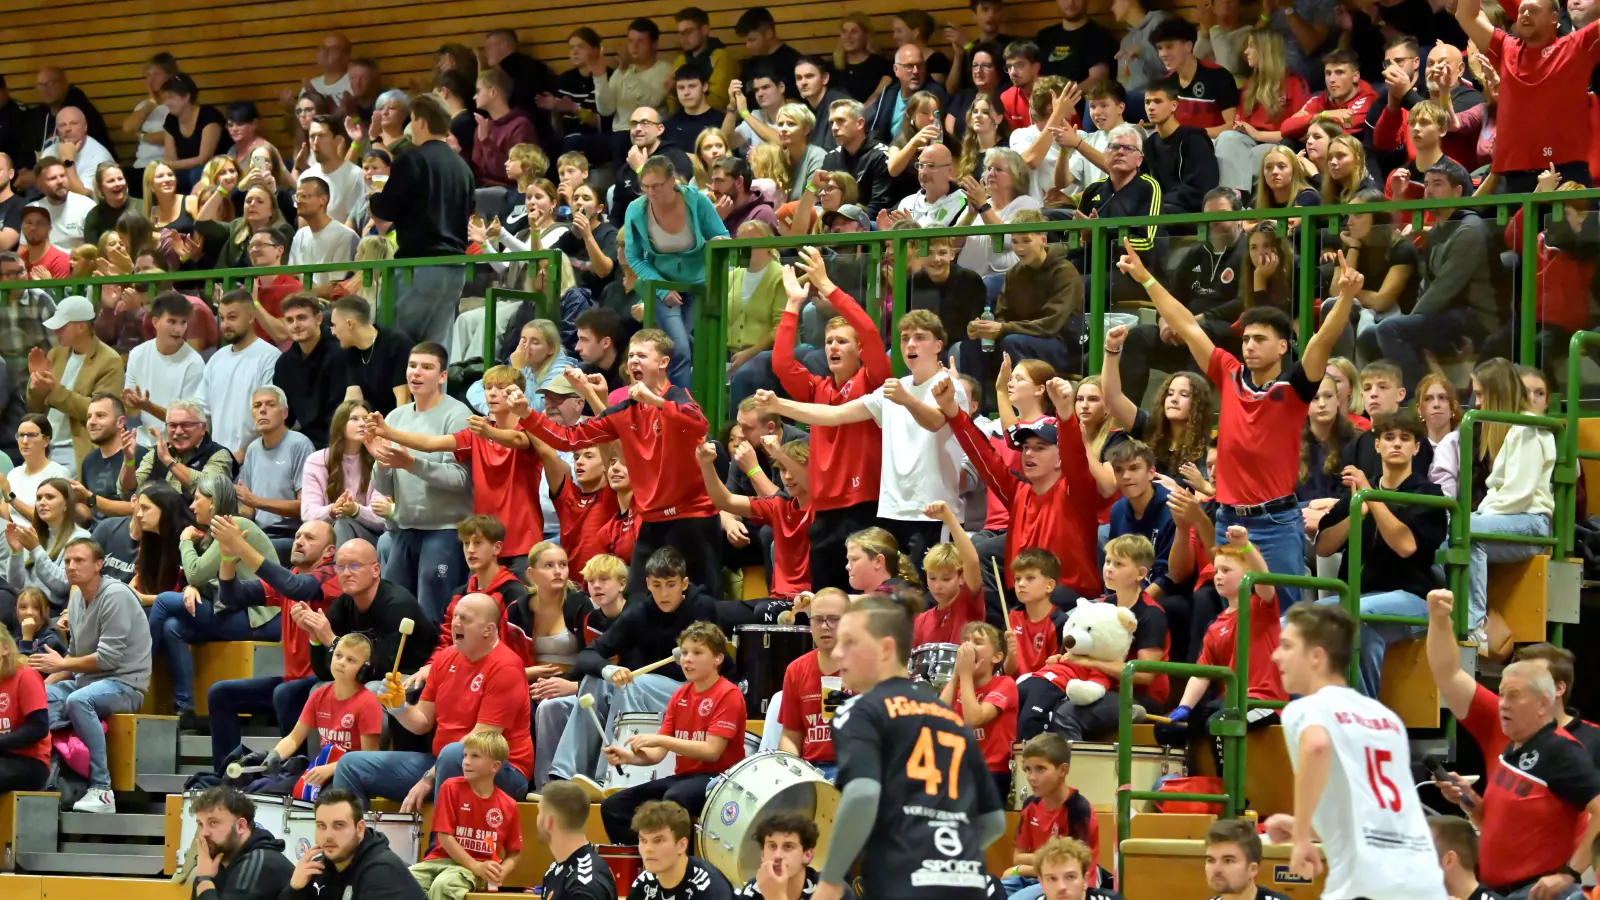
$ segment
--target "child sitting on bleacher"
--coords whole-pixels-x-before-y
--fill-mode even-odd
[[[1015,678],[1034,672],[1043,667],[1047,658],[1058,653],[1060,628],[1065,618],[1051,600],[1060,576],[1060,561],[1051,551],[1040,548],[1028,548],[1019,553],[1011,563],[1014,594],[1023,608],[1009,612],[1006,639],[1005,672]]]
[[[431,827],[436,841],[423,860],[411,866],[411,872],[431,900],[463,900],[473,890],[496,890],[514,867],[524,844],[517,801],[495,786],[495,775],[508,761],[510,749],[505,736],[498,732],[474,731],[462,739],[461,776],[448,779],[439,787]]]
[[[1266,561],[1250,541],[1245,527],[1235,525],[1227,528],[1227,542],[1214,550],[1214,588],[1229,604],[1207,630],[1197,664],[1225,667],[1237,670],[1236,654],[1240,583],[1247,572],[1267,572]],[[1286,702],[1289,698],[1271,656],[1279,644],[1280,626],[1275,588],[1261,584],[1251,592],[1248,691],[1250,699]],[[1195,746],[1210,736],[1209,720],[1223,708],[1224,696],[1211,691],[1211,678],[1190,677],[1179,705],[1169,715],[1174,727],[1188,723],[1188,729],[1158,725],[1156,736],[1164,744]],[[1248,727],[1252,730],[1278,722],[1276,710],[1261,708],[1247,711]],[[1222,740],[1213,737],[1212,749],[1219,772],[1222,764]]]
[[[1016,900],[1034,900],[1044,892],[1039,886],[1036,853],[1045,843],[1056,837],[1072,837],[1089,846],[1096,860],[1099,852],[1098,827],[1091,802],[1066,783],[1071,761],[1071,744],[1060,735],[1046,732],[1025,743],[1020,753],[1022,765],[1031,795],[1022,806],[1014,844],[1013,865],[1003,880],[1008,896]],[[1099,883],[1097,865],[1089,880],[1091,885]]]
[[[16,615],[20,625],[21,638],[18,642],[19,652],[26,657],[49,649],[64,656],[68,653],[66,644],[57,632],[49,615],[48,598],[38,587],[25,587],[18,596],[16,602]]]
[[[983,621],[974,621],[963,627],[952,678],[941,691],[940,699],[963,717],[966,725],[974,730],[987,767],[994,779],[1000,797],[1008,797],[1011,789],[1011,749],[1015,741],[1018,709],[1016,682],[1009,676],[1000,673],[1006,651],[999,630]]]
[[[353,632],[340,637],[334,646],[330,666],[335,681],[315,688],[290,734],[280,740],[261,762],[271,775],[282,761],[295,753],[315,731],[316,746],[312,763],[295,787],[294,796],[313,801],[317,792],[333,778],[337,761],[346,751],[378,751],[384,716],[377,696],[365,687],[365,683],[378,677],[367,672],[373,648],[369,639],[361,633]],[[300,795],[308,787],[307,796]]]
[[[931,643],[959,643],[966,638],[966,629],[970,623],[983,622],[985,617],[982,577],[978,551],[953,511],[941,500],[926,505],[923,513],[927,518],[944,523],[951,536],[951,541],[931,546],[924,557],[924,573],[928,592],[935,605],[919,614],[913,622],[912,648]],[[1004,641],[996,640],[996,650],[1004,657]]]

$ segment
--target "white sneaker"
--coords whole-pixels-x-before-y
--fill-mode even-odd
[[[74,804],[73,811],[82,813],[111,814],[116,813],[115,802],[113,792],[109,788],[101,789],[91,788],[84,796]]]

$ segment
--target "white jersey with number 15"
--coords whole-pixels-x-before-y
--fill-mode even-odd
[[[1298,770],[1301,733],[1316,725],[1327,730],[1333,751],[1331,771],[1311,823],[1326,855],[1328,871],[1322,897],[1326,900],[1392,900],[1444,900],[1447,896],[1429,828],[1412,779],[1407,733],[1398,716],[1379,703],[1347,687],[1328,686],[1288,704],[1281,713],[1289,757]]]

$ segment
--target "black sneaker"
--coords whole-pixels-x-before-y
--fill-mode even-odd
[[[193,709],[178,711],[178,727],[180,732],[191,733],[206,733],[208,729],[207,719],[198,715]]]

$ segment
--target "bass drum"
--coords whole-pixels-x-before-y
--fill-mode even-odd
[[[735,643],[739,668],[743,676],[739,684],[746,700],[747,718],[759,720],[765,718],[769,701],[782,688],[787,666],[814,648],[814,643],[809,628],[798,626],[768,625],[745,625],[735,629]]]
[[[910,660],[909,671],[912,678],[930,685],[937,691],[942,690],[953,676],[959,645],[950,643],[931,643],[919,646],[913,650]]]
[[[839,799],[839,791],[820,770],[793,754],[776,751],[752,755],[734,766],[710,789],[697,831],[697,854],[718,868],[733,884],[743,885],[755,876],[760,864],[762,847],[754,839],[755,826],[763,817],[779,812],[794,812],[816,821],[819,832],[816,859],[825,857]]]

